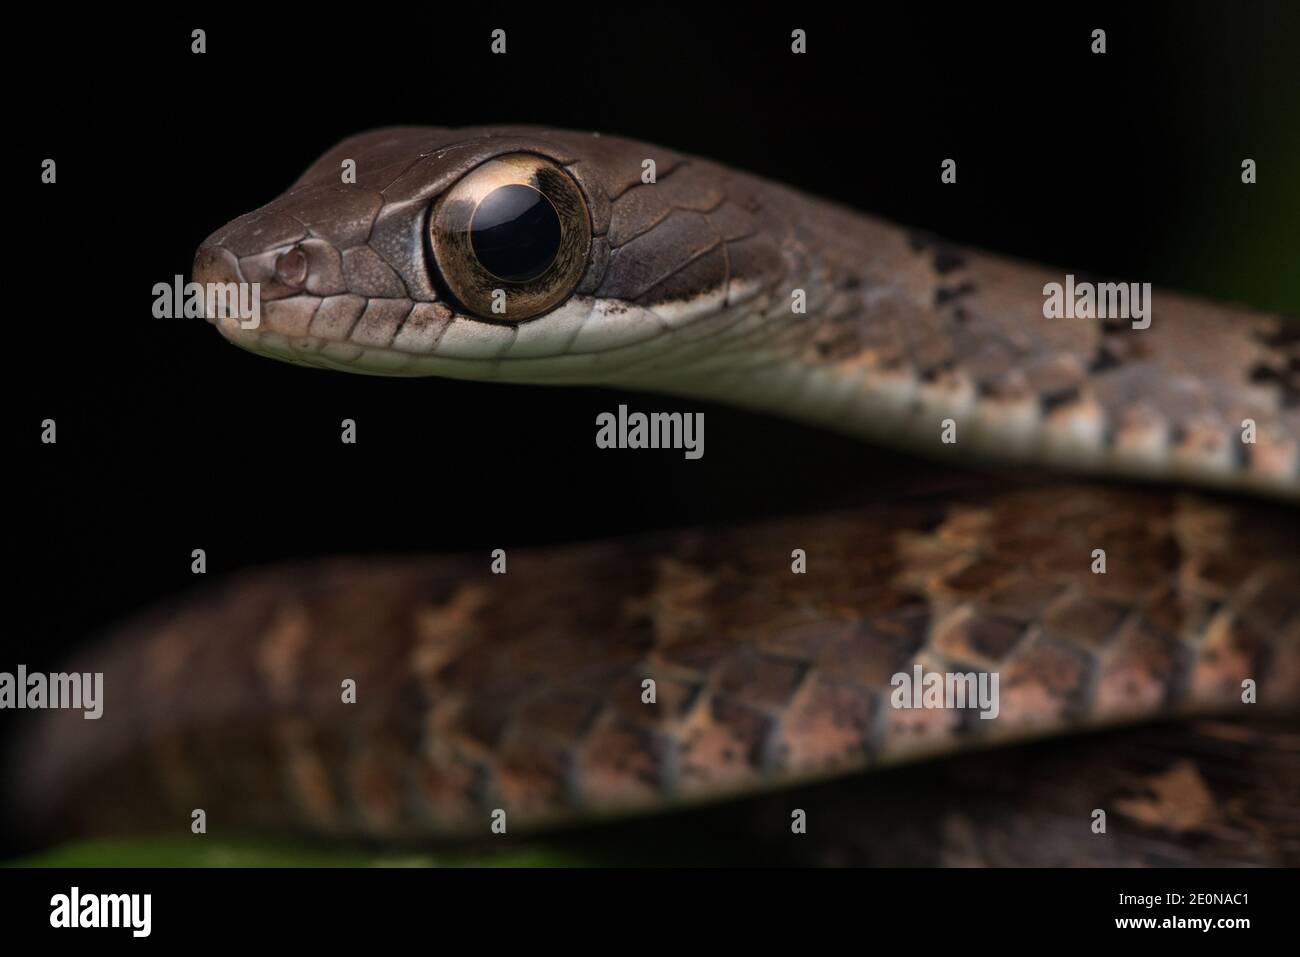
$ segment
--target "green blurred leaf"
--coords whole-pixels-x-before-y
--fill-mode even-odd
[[[498,852],[399,852],[380,853],[357,847],[328,848],[311,845],[223,842],[195,838],[191,840],[138,839],[89,841],[61,846],[4,864],[9,867],[412,867],[536,867],[581,866],[592,862],[580,855],[543,845],[511,848]]]

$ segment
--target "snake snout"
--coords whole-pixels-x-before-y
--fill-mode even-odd
[[[315,286],[329,279],[332,247],[318,239],[267,232],[264,219],[252,222],[249,214],[210,237],[197,249],[191,275],[203,298],[202,314],[227,340],[250,351],[296,362],[304,362],[306,353],[320,346],[309,330],[322,298]]]
[[[225,247],[204,243],[196,252],[191,274],[192,282],[197,285],[202,296],[203,318],[212,323],[229,339],[237,342],[239,333],[252,330],[241,329],[241,320],[246,328],[252,321],[251,316],[240,320],[241,304],[251,306],[253,298],[252,289],[241,292],[241,286],[244,282],[237,258]],[[251,308],[243,312],[252,313]]]

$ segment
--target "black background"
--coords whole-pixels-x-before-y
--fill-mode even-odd
[[[445,870],[377,868],[361,876],[350,870],[160,870],[93,872],[60,869],[0,872],[0,914],[7,902],[17,918],[6,932],[7,943],[94,945],[96,953],[189,943],[199,935],[206,946],[243,952],[252,937],[291,944],[304,952],[380,949],[395,928],[417,928],[430,943],[454,935],[503,948],[571,947],[582,953],[596,951],[618,939],[647,953],[687,937],[699,949],[745,953],[801,953],[814,940],[861,942],[863,949],[907,950],[948,945],[1036,945],[1066,937],[1074,948],[1162,941],[1182,953],[1192,941],[1212,943],[1214,954],[1277,939],[1291,926],[1294,904],[1283,872],[1242,868],[1184,870],[1080,869],[1053,872],[1048,882],[1035,870],[897,869],[874,873],[800,872],[794,879],[770,869],[715,871]],[[125,929],[49,929],[50,898],[76,883],[84,893],[151,893],[152,934],[142,942]],[[1116,929],[1115,918],[1245,918],[1249,929]],[[1186,906],[1193,894],[1237,895],[1242,905]],[[1119,905],[1120,894],[1162,898],[1161,906]],[[1171,892],[1182,896],[1183,906],[1165,905]]]
[[[28,13],[13,21],[9,55],[10,196],[5,366],[10,514],[10,614],[0,668],[53,669],[76,644],[140,607],[193,586],[190,550],[206,548],[210,575],[266,561],[328,553],[483,550],[826,507],[886,494],[916,474],[912,460],[752,414],[660,398],[653,408],[707,408],[706,457],[693,463],[676,452],[606,452],[594,448],[595,414],[638,399],[602,391],[351,376],[278,364],[229,347],[203,321],[152,319],[152,285],[187,273],[198,242],[230,219],[271,199],[342,136],[386,124],[466,125],[523,122],[616,133],[708,156],[946,237],[1025,258],[1294,312],[1300,309],[1300,165],[1299,20],[1294,3],[1090,5],[1086,13],[1033,4],[952,9],[890,4],[766,11],[747,5],[586,9],[568,1],[517,6],[438,3],[412,9],[283,5],[135,15]],[[958,185],[939,184],[942,158],[958,159]],[[808,30],[809,54],[790,55],[790,30]],[[39,184],[40,160],[58,160],[58,185]],[[357,419],[359,444],[340,444],[339,421]],[[1239,183],[1244,156],[1258,160],[1259,184]],[[39,443],[40,421],[58,420],[58,445]],[[490,30],[507,29],[508,54],[490,54]],[[1089,53],[1092,28],[1108,30],[1108,53]],[[190,54],[192,28],[206,28],[208,53]]]

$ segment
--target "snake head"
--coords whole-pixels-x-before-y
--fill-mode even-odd
[[[728,307],[757,298],[782,272],[782,256],[751,178],[659,148],[614,137],[522,127],[461,129],[389,128],[350,137],[321,157],[284,195],[212,233],[197,252],[192,277],[200,284],[257,283],[261,315],[251,320],[213,310],[207,317],[227,339],[254,352],[297,363],[373,374],[445,376],[516,381],[633,382],[634,372],[671,353],[676,361],[690,341],[726,318]]]

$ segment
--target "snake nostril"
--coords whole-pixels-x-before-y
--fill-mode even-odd
[[[280,255],[277,259],[275,267],[276,276],[284,285],[297,286],[301,285],[305,282],[307,271],[307,256],[299,246],[294,246]]]

